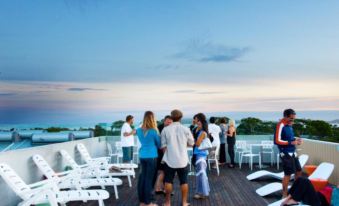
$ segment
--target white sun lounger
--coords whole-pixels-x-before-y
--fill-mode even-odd
[[[105,189],[105,186],[113,186],[114,188],[115,196],[117,200],[118,198],[118,192],[117,187],[118,185],[122,185],[122,180],[121,180],[117,178],[87,178],[85,179],[81,178],[81,173],[75,170],[71,172],[67,173],[59,173],[59,174],[54,171],[47,162],[41,155],[34,155],[32,158],[35,163],[42,173],[49,179],[53,180],[57,185],[60,189],[75,189],[79,190],[95,186],[101,186],[102,189]]]
[[[105,169],[109,168],[113,166],[117,167],[121,169],[128,169],[134,172],[133,176],[135,176],[135,174],[134,169],[138,168],[138,165],[133,163],[129,163],[113,164],[109,164],[110,160],[110,157],[106,157],[92,158],[89,153],[85,146],[81,143],[80,143],[76,145],[76,147],[84,161],[88,164],[92,166],[99,166],[103,169]]]
[[[285,199],[285,198],[278,201],[272,203],[267,206],[281,206],[281,204]],[[310,206],[308,205],[304,205],[306,204],[298,203],[300,204],[296,206]]]
[[[334,164],[325,162],[322,162],[317,168],[308,178],[310,179],[314,179],[318,178],[326,180],[328,180],[334,169]],[[282,190],[282,183],[278,182],[274,182],[276,183],[271,183],[261,187],[256,190],[256,193],[261,196],[265,196],[273,193]]]
[[[60,150],[59,152],[66,161],[72,168],[74,170],[80,171],[82,179],[83,178],[103,177],[127,177],[128,181],[129,187],[132,187],[131,178],[134,174],[134,172],[130,170],[126,170],[122,169],[121,172],[109,172],[108,168],[104,169],[101,169],[97,167],[90,167],[88,164],[78,165],[75,161],[69,154],[68,152],[64,150]]]
[[[45,203],[48,203],[52,206],[58,206],[59,202],[62,206],[66,206],[66,203],[72,201],[80,201],[97,200],[100,206],[104,206],[103,200],[109,198],[109,193],[104,190],[82,190],[64,191],[60,191],[54,181],[48,180],[37,182],[33,184],[27,185],[17,174],[13,169],[6,164],[0,164],[0,174],[8,185],[23,201],[18,204],[18,206],[27,206]]]
[[[284,176],[284,172],[282,172],[276,173],[265,170],[260,170],[248,175],[247,178],[249,180],[253,180],[264,177],[271,177],[277,179],[282,180]],[[302,168],[303,168],[307,161],[309,157],[309,156],[304,154],[299,156],[299,160],[301,167]],[[294,175],[295,174],[291,175],[291,180],[294,179]]]

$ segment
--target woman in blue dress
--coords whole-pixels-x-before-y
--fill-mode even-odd
[[[198,149],[201,143],[204,139],[204,138],[208,138],[208,124],[206,120],[206,116],[202,113],[200,113],[196,115],[197,121],[197,127],[195,131],[197,138],[196,142],[195,143],[194,154],[196,157],[195,165],[196,175],[196,193],[194,196],[195,199],[203,199],[208,197],[209,195],[210,190],[207,173],[206,174],[207,165],[206,158],[207,160],[208,151],[206,150],[202,150]]]
[[[147,110],[144,115],[143,123],[140,129],[139,127],[136,132],[141,145],[139,152],[140,161],[141,165],[141,172],[139,176],[138,183],[138,194],[140,206],[155,206],[157,205],[151,202],[153,186],[153,180],[156,170],[158,153],[156,149],[160,148],[160,138],[158,130],[157,125],[153,112]]]

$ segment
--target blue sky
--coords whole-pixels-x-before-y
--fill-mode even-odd
[[[49,121],[53,122],[94,120],[99,121],[106,121],[113,116],[130,112],[140,112],[150,108],[163,115],[176,106],[191,114],[196,112],[247,111],[280,111],[287,107],[308,111],[319,110],[338,110],[339,100],[338,84],[339,70],[339,27],[337,21],[339,17],[339,1],[157,1],[113,1],[103,0],[23,1],[9,0],[0,2],[0,110],[1,122],[32,122]],[[20,120],[14,114],[26,114]]]

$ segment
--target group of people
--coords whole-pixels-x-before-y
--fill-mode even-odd
[[[173,180],[176,174],[179,179],[183,206],[190,205],[187,203],[189,187],[188,184],[189,161],[195,167],[196,179],[196,190],[194,198],[199,199],[204,199],[208,197],[210,190],[207,173],[207,159],[209,154],[208,150],[199,149],[200,144],[208,137],[212,143],[212,151],[216,151],[216,148],[220,148],[220,165],[224,165],[226,161],[225,143],[227,138],[228,150],[231,159],[229,167],[234,168],[234,148],[236,131],[234,121],[230,121],[228,125],[225,118],[220,120],[220,126],[216,125],[216,120],[213,116],[209,120],[210,124],[208,124],[206,116],[202,113],[194,114],[193,123],[189,128],[180,123],[184,114],[179,110],[173,110],[170,115],[165,117],[162,124],[158,125],[153,112],[149,110],[145,112],[141,127],[137,129],[132,129],[133,117],[130,115],[126,117],[126,121],[121,130],[121,134],[123,153],[123,161],[128,162],[132,160],[133,156],[133,144],[134,140],[133,135],[136,134],[140,143],[139,155],[141,167],[141,170],[138,181],[138,195],[141,206],[153,206],[157,204],[152,203],[153,191],[157,194],[165,194],[165,206],[171,205],[171,195],[173,191]],[[193,147],[193,153],[191,161],[188,155],[188,147]]]
[[[161,125],[157,125],[154,113],[150,111],[146,111],[143,119],[142,126],[136,130],[131,127],[133,123],[133,116],[129,115],[121,130],[121,139],[123,150],[123,161],[128,162],[133,159],[134,134],[136,134],[140,143],[139,155],[141,166],[141,170],[138,181],[138,195],[141,206],[154,206],[157,204],[152,203],[153,191],[157,194],[161,194],[166,193],[165,206],[171,206],[171,196],[173,188],[173,179],[177,173],[179,180],[181,189],[182,201],[182,206],[187,206],[188,189],[188,166],[189,162],[188,151],[188,147],[193,147],[193,153],[191,161],[195,168],[196,175],[196,189],[194,198],[199,199],[208,198],[210,190],[207,173],[207,159],[210,151],[214,152],[220,148],[219,158],[219,164],[223,166],[226,162],[226,154],[225,147],[227,142],[230,159],[229,167],[234,169],[234,147],[236,140],[236,134],[235,123],[231,120],[227,123],[225,118],[220,119],[219,126],[216,124],[216,118],[211,117],[208,124],[205,114],[201,113],[194,115],[192,124],[189,128],[180,123],[183,116],[182,112],[178,110],[173,110],[170,115],[166,116]],[[283,118],[277,125],[274,137],[274,142],[278,147],[284,173],[284,177],[282,181],[283,187],[283,197],[286,198],[281,205],[293,205],[300,201],[313,206],[328,205],[328,200],[324,194],[320,192],[316,192],[308,179],[301,177],[302,171],[296,151],[296,146],[303,143],[301,138],[295,137],[292,126],[296,117],[296,112],[292,109],[286,109],[283,114]],[[209,138],[214,149],[210,150],[199,149],[200,144],[204,141],[205,138]],[[288,186],[292,174],[295,174],[295,181],[290,190],[288,192]]]

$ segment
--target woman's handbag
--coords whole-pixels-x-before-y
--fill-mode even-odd
[[[207,150],[212,148],[212,144],[209,138],[207,137],[205,137],[198,148],[200,150]]]

